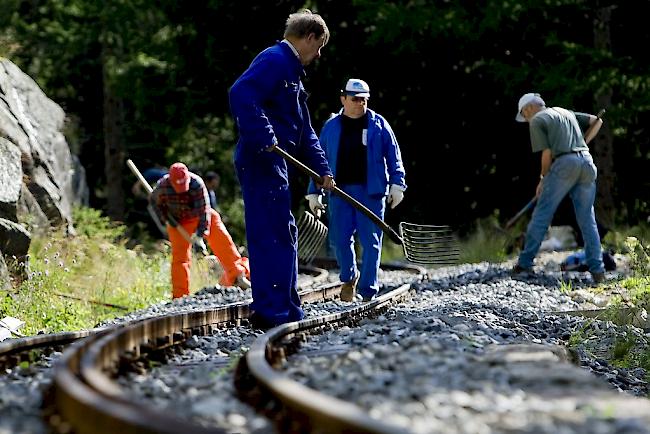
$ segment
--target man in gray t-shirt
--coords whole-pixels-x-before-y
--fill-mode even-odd
[[[583,113],[575,112],[558,107],[547,108],[544,101],[538,93],[527,93],[520,98],[516,120],[520,122],[529,122],[532,152],[541,152],[541,165],[540,180],[536,189],[537,204],[527,229],[524,247],[513,270],[515,274],[532,271],[533,262],[556,210],[563,198],[568,194],[573,203],[577,221],[584,240],[587,265],[595,282],[601,282],[605,279],[600,240],[597,229],[593,207],[596,193],[596,182],[597,170],[594,164],[587,145],[597,134],[603,122],[599,117]]]

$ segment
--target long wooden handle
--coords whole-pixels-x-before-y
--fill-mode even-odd
[[[587,141],[586,139],[590,134],[593,129],[598,125],[598,120],[602,120],[603,117],[606,111],[606,109],[601,109],[596,115],[596,122],[593,123],[595,124],[590,125],[588,129],[585,131],[584,135],[585,139],[585,143],[588,144],[592,141],[595,136],[590,139]]]
[[[135,165],[130,159],[127,159],[127,165],[138,179],[149,195],[153,192],[153,189]],[[191,243],[191,237],[185,229],[170,215],[166,216],[170,222],[174,225],[176,229],[186,241]],[[204,253],[207,254],[207,252]]]
[[[534,206],[537,200],[537,197],[535,197],[530,201],[513,217],[509,220],[508,221],[505,226],[505,229],[508,229],[516,223],[519,219],[522,216]]]
[[[403,240],[396,232],[374,213],[351,196],[337,187],[334,187],[332,191],[341,197],[369,218],[390,237],[393,242],[402,245]],[[280,155],[303,172],[312,178],[316,183],[321,184],[322,182],[322,177],[313,170],[277,146],[273,146],[272,150]]]
[[[150,194],[154,191],[150,185],[146,180],[139,170],[132,161],[133,160],[127,159],[127,165],[133,173],[138,179],[149,195]]]

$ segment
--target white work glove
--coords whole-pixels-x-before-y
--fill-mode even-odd
[[[404,196],[404,188],[395,184],[390,185],[389,193],[387,198],[387,202],[390,206],[392,210],[403,200]]]
[[[320,218],[321,214],[325,209],[325,207],[322,202],[322,196],[319,194],[309,194],[305,196],[309,203],[309,207],[313,214],[318,218]]]
[[[195,233],[196,234],[192,234],[191,238],[191,242],[193,245],[196,251],[199,251],[207,255],[207,248],[203,238]]]

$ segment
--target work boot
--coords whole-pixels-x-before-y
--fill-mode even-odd
[[[603,272],[593,272],[591,273],[594,283],[595,283],[599,284],[605,282],[606,278],[605,273]]]
[[[523,267],[517,263],[512,269],[510,273],[512,275],[530,275],[534,274],[534,272],[532,268],[527,268]]]
[[[240,274],[235,280],[234,285],[238,287],[243,290],[252,288],[251,287],[251,283],[248,279],[244,274]]]
[[[359,279],[359,274],[358,272],[352,280],[348,282],[344,282],[341,287],[340,298],[343,301],[350,302],[355,300],[356,294],[356,289],[357,283]]]
[[[276,325],[256,312],[252,312],[248,319],[251,328],[266,331],[276,326]]]

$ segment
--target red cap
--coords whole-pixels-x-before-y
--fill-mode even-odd
[[[190,178],[189,171],[186,165],[182,163],[175,163],[170,167],[169,174],[169,178],[174,190],[178,193],[184,192],[188,191],[190,182]]]

